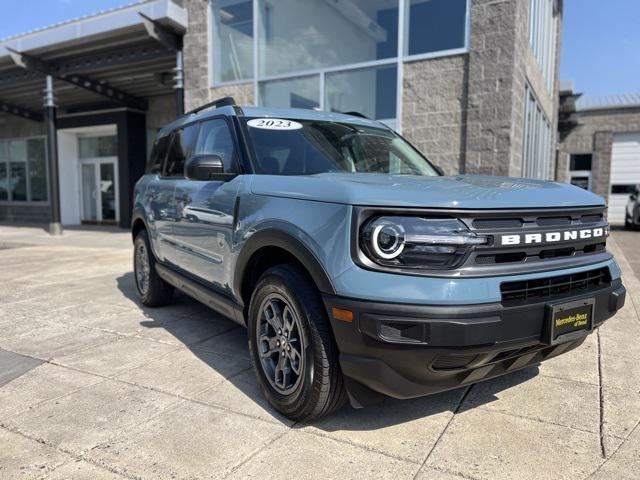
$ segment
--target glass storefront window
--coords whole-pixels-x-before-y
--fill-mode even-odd
[[[259,91],[260,105],[277,108],[305,108],[307,109],[318,108],[320,104],[320,89],[319,76],[315,75],[311,76],[295,78],[294,79],[267,81],[260,84]]]
[[[43,138],[31,138],[27,139],[0,140],[0,201],[27,201],[38,202],[47,200],[47,172],[45,142]]]
[[[408,21],[407,20],[405,55],[416,55],[465,48],[467,0],[409,0],[407,7]]]
[[[394,119],[396,115],[397,68],[395,64],[378,67],[330,73],[326,73],[325,96],[325,110],[336,112],[359,112],[369,118],[380,119]]]
[[[398,125],[396,107],[399,92],[397,69],[399,64],[426,56],[449,55],[466,51],[469,0],[210,0],[212,24],[211,47],[211,68],[213,84],[256,81],[256,103],[263,106],[313,108],[337,111],[358,111],[368,117],[383,120],[393,128]]]
[[[48,198],[47,171],[45,149],[45,143],[43,138],[27,139],[27,152],[29,175],[31,196],[30,201],[46,201]]]
[[[287,73],[397,57],[398,0],[281,0],[277,1],[259,0],[258,42],[259,46],[259,76],[269,76]]]
[[[7,153],[7,142],[0,142],[0,201],[4,201],[8,200],[9,184],[7,162],[8,158]]]
[[[78,141],[79,149],[79,158],[91,158],[117,156],[116,136],[112,135],[106,136],[80,137]]]
[[[17,201],[27,201],[27,186],[26,163],[22,162],[10,162],[10,185],[12,200]]]
[[[8,200],[8,188],[7,163],[0,163],[0,200]]]
[[[212,3],[213,31],[213,62],[212,69],[215,83],[243,80],[253,78],[253,2],[249,0],[219,0]]]

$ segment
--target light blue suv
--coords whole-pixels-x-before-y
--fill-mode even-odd
[[[228,97],[188,113],[160,131],[147,172],[136,185],[132,228],[136,287],[143,305],[157,306],[170,302],[175,287],[248,328],[248,347],[262,391],[273,406],[291,419],[308,420],[333,412],[348,398],[354,407],[361,407],[386,397],[411,398],[474,383],[533,365],[579,346],[586,336],[622,307],[626,296],[618,265],[604,247],[609,233],[602,198],[567,184],[522,179],[481,176],[446,176],[405,140],[383,124],[355,114],[338,114],[306,110],[239,107]]]

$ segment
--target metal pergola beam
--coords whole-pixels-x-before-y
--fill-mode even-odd
[[[169,48],[175,50],[176,54],[176,62],[174,70],[175,73],[174,78],[175,83],[174,87],[176,94],[176,112],[178,117],[184,113],[184,70],[183,47],[183,40],[182,36],[140,12],[139,14],[142,19],[143,24],[149,36]]]
[[[167,47],[168,47],[175,51],[182,50],[183,45],[182,36],[176,33],[172,30],[153,20],[141,12],[138,12],[143,22],[143,24],[149,36]]]
[[[96,80],[90,78],[80,74],[74,74],[60,73],[57,65],[45,62],[35,57],[7,48],[14,63],[18,66],[26,70],[37,72],[43,75],[51,75],[57,79],[71,84],[107,98],[117,103],[125,106],[143,110],[147,110],[147,104],[146,100],[129,94],[123,91]]]
[[[0,101],[0,113],[5,113],[10,114],[34,121],[39,122],[43,122],[44,118],[43,114],[39,112],[30,109],[17,106],[6,102]]]
[[[129,64],[133,62],[142,62],[153,61],[165,58],[171,52],[159,45],[150,46],[130,47],[110,50],[99,54],[91,54],[79,56],[74,56],[72,59],[56,62],[54,66],[54,74],[64,74],[77,73],[89,69],[94,70],[120,66]]]

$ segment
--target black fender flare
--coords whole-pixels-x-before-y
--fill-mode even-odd
[[[241,293],[243,281],[246,274],[247,266],[252,256],[260,249],[266,247],[278,247],[292,254],[306,269],[322,294],[336,294],[334,287],[326,270],[313,252],[300,240],[291,234],[277,229],[268,228],[257,232],[250,237],[243,246],[237,258],[234,274],[233,289],[238,299],[242,298]]]
[[[133,235],[133,230],[135,225],[138,221],[142,221],[146,230],[148,231],[148,225],[147,225],[145,213],[142,207],[138,206],[133,209],[131,219],[131,231]]]

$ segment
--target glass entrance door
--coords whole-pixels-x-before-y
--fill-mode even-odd
[[[101,158],[97,159],[81,159],[81,189],[82,223],[116,224],[119,219],[119,214],[117,189],[116,158]]]

